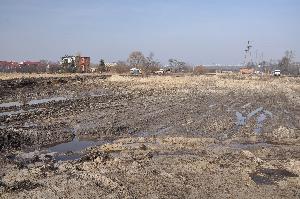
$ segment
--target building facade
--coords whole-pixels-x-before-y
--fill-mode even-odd
[[[62,57],[60,62],[63,67],[66,70],[72,72],[89,72],[90,70],[90,57],[75,56],[71,56],[67,55],[63,57]]]

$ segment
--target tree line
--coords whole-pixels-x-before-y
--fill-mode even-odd
[[[140,69],[146,74],[154,73],[154,72],[159,70],[162,68],[166,69],[164,70],[169,70],[173,72],[189,72],[193,70],[193,67],[184,62],[173,58],[169,59],[169,63],[167,67],[163,66],[159,61],[154,58],[154,53],[150,53],[147,57],[142,52],[138,51],[133,51],[135,52],[130,53],[127,60],[125,61],[118,61],[115,66],[111,67],[107,67],[105,64],[103,59],[101,59],[99,64],[98,67],[101,72],[107,72],[124,73],[128,73],[131,68],[135,68]]]

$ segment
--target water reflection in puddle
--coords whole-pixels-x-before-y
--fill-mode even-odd
[[[28,102],[28,105],[33,105],[47,103],[53,101],[57,102],[58,101],[62,101],[68,99],[64,97],[54,97],[52,98],[38,99],[32,100]]]
[[[52,97],[52,98],[36,99],[32,100],[25,104],[29,105],[33,105],[46,103],[54,101],[63,101],[68,99],[65,97]],[[17,106],[15,107],[20,107],[22,104],[19,102],[7,102],[9,103],[4,103],[0,104],[0,108],[9,108],[13,107]]]
[[[42,104],[50,102],[55,102],[64,101],[68,99],[70,99],[70,97],[50,97],[52,98],[35,99],[32,100],[26,103],[21,103],[18,101],[14,102],[2,103],[0,104],[0,108],[6,108],[19,107],[23,105],[33,105]],[[88,93],[87,96],[96,97],[101,97],[106,95],[106,93]]]
[[[51,153],[55,153],[54,159],[57,161],[61,161],[76,160],[81,158],[84,154],[84,150],[90,147],[96,146],[100,146],[109,143],[109,141],[105,140],[80,140],[80,139],[76,137],[70,142],[62,143],[48,148],[47,151]]]
[[[239,126],[242,126],[246,124],[246,120],[247,118],[243,116],[240,112],[236,112],[236,116],[237,120],[236,124]]]
[[[19,102],[7,102],[9,103],[4,103],[0,104],[0,108],[7,108],[17,106],[21,106],[21,103]]]
[[[263,127],[263,124],[267,117],[266,116],[264,113],[261,113],[257,119],[257,127],[253,130],[257,133],[260,133]]]
[[[23,109],[16,111],[4,112],[0,113],[0,118],[2,116],[6,116],[17,115],[22,113],[35,112],[35,111],[44,110],[42,109],[36,109],[24,110]]]
[[[22,113],[23,113],[27,112],[23,110],[20,110],[16,111],[4,112],[0,113],[0,116],[7,116],[14,115]]]
[[[259,133],[262,131],[263,125],[268,115],[271,119],[273,116],[273,115],[270,111],[264,110],[263,109],[265,108],[261,107],[251,112],[246,116],[245,116],[241,113],[237,111],[236,112],[236,125],[240,127],[246,125],[247,121],[252,117],[258,114],[256,121],[256,128],[255,126],[254,131],[255,133]]]
[[[64,143],[48,148],[48,151],[51,152],[64,153],[72,151],[72,152],[76,152],[81,151],[89,147],[105,144],[107,142],[101,141],[87,141],[79,140],[79,139],[75,137],[71,142]]]

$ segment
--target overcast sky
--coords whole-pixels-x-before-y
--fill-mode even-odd
[[[281,58],[286,50],[293,50],[296,54],[296,59],[300,61],[300,0],[148,0],[31,0],[0,0],[0,60],[35,60],[46,59],[55,61],[65,54],[74,54],[79,52],[83,55],[91,57],[92,62],[96,63],[102,58],[108,61],[126,60],[130,52],[140,50],[146,55],[153,51],[155,58],[166,64],[169,58],[176,58],[192,64],[208,64],[212,63],[235,64],[243,62],[243,56],[247,41],[252,40],[254,47],[253,52],[263,53],[266,60]]]

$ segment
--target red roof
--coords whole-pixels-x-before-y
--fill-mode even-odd
[[[23,65],[38,65],[42,63],[40,62],[34,62],[30,61],[27,61],[23,62]]]
[[[18,62],[8,61],[0,61],[0,66],[17,66],[20,64]]]

